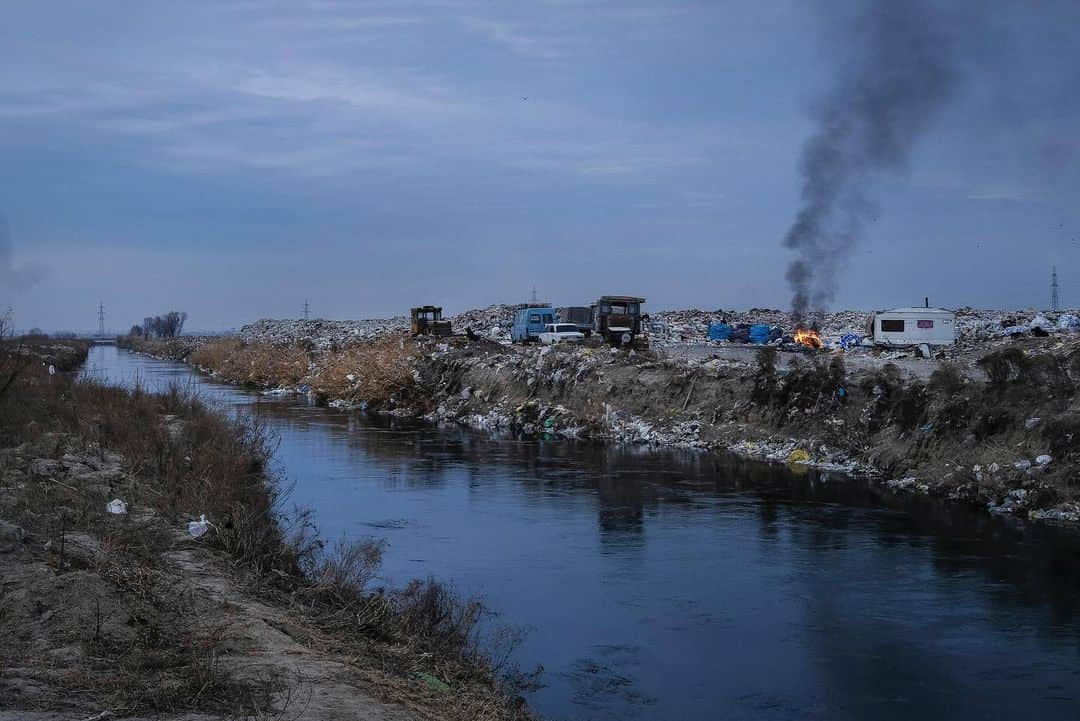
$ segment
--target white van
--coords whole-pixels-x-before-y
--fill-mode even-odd
[[[909,307],[871,313],[867,330],[876,345],[892,346],[937,345],[950,345],[956,342],[956,325],[955,314],[951,311],[938,308],[927,308]]]

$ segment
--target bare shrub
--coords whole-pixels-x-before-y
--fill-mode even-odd
[[[1010,347],[1005,349],[988,354],[978,360],[978,364],[985,372],[991,386],[1000,390],[1010,382],[1020,380],[1030,365],[1030,361],[1022,349]]]
[[[444,657],[463,657],[476,662],[479,651],[479,624],[485,612],[483,604],[477,599],[465,599],[455,593],[451,587],[430,578],[424,581],[415,580],[395,595],[396,625],[400,633],[423,644],[425,651]]]
[[[949,363],[943,363],[941,366],[934,370],[928,383],[928,387],[932,392],[949,395],[959,392],[964,387],[966,380],[963,374],[955,364]]]
[[[777,389],[778,384],[776,367],[777,351],[775,347],[767,346],[757,351],[756,358],[757,368],[754,379],[754,384],[751,394],[752,401],[759,405],[766,405],[770,403]]]
[[[415,357],[418,352],[414,341],[400,337],[391,337],[356,345],[328,355],[319,361],[310,381],[311,389],[323,397],[343,398],[357,402],[362,402],[373,408],[382,408],[412,387],[414,382],[410,357]]]
[[[308,354],[298,345],[282,346],[261,343],[249,344],[234,338],[224,338],[199,345],[189,359],[196,365],[213,371],[222,378],[231,382],[260,388],[279,386],[294,387],[300,385],[307,375],[309,368]]]
[[[366,593],[369,585],[378,573],[386,546],[384,541],[371,538],[350,542],[343,538],[336,543],[333,552],[325,555],[307,575],[317,584],[343,590],[358,594]]]

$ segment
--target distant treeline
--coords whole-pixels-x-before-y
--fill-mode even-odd
[[[131,327],[129,334],[133,336],[165,338],[173,338],[180,335],[188,316],[186,312],[171,311],[163,315],[145,317],[141,325],[136,324]]]

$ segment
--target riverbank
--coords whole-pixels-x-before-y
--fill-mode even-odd
[[[48,367],[36,350],[29,365],[3,348],[0,365],[4,373],[19,365],[12,383],[0,382],[0,513],[0,699],[0,711],[24,719],[56,717],[198,718],[525,719],[529,714],[510,693],[476,638],[482,606],[428,580],[397,590],[369,588],[382,550],[375,541],[323,550],[306,516],[283,513],[287,493],[268,469],[269,445],[257,418],[226,418],[180,390],[158,395],[100,385]],[[201,536],[201,515],[209,521]]]
[[[323,402],[520,433],[692,447],[863,476],[895,492],[921,494],[1038,520],[1080,526],[1073,437],[1079,429],[1080,341],[1073,335],[1014,339],[998,335],[941,359],[926,360],[920,374],[905,373],[887,356],[852,361],[843,353],[784,354],[766,348],[743,360],[685,357],[663,352],[614,352],[600,345],[552,348],[510,347],[484,339],[414,339],[399,333],[335,349],[317,350],[294,343],[245,342],[239,339],[183,339],[184,353],[169,341],[133,342],[133,349],[188,362],[228,382],[309,392]]]

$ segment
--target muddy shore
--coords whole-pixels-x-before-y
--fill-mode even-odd
[[[920,494],[1034,520],[1080,526],[1073,433],[1080,431],[1080,342],[1073,337],[1000,339],[926,361],[918,374],[907,372],[887,357],[852,363],[844,353],[785,354],[766,349],[739,360],[651,351],[615,352],[603,346],[511,347],[484,339],[415,339],[399,333],[330,350],[316,350],[292,343],[243,342],[237,339],[188,339],[128,343],[136,351],[187,362],[225,381],[281,392],[305,392],[325,403],[552,438],[567,437],[699,448],[863,477],[894,492]]]

